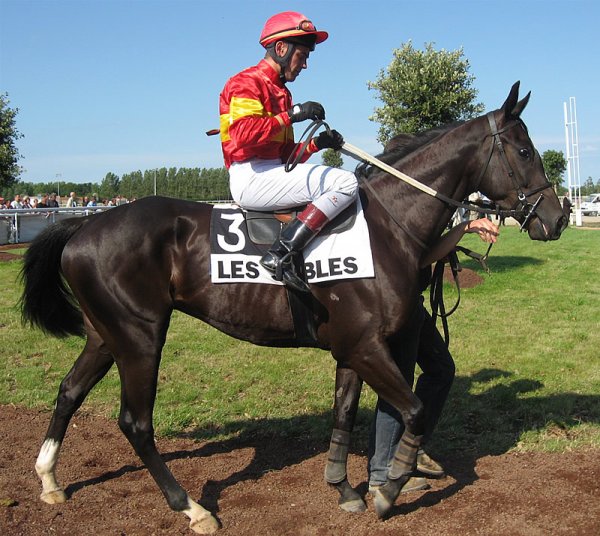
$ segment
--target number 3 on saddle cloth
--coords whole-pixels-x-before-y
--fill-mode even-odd
[[[218,204],[213,207],[211,223],[211,279],[213,283],[245,283],[282,284],[274,279],[269,272],[260,265],[259,260],[278,237],[283,224],[271,212],[244,212],[239,206]],[[304,270],[307,282],[312,283],[345,279],[374,277],[374,271],[368,229],[359,200],[344,211],[315,238],[304,251]]]

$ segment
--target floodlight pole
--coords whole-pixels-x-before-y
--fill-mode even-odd
[[[565,127],[567,166],[569,197],[575,208],[574,213],[576,226],[582,226],[581,201],[581,190],[579,168],[579,161],[578,140],[576,110],[576,102],[575,97],[570,97],[568,108],[566,101],[563,104]],[[573,222],[573,215],[571,215],[571,225]]]

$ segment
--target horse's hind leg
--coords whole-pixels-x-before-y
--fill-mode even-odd
[[[334,408],[334,426],[331,438],[325,474],[325,480],[331,485],[336,488],[340,495],[339,506],[344,510],[350,512],[362,512],[366,510],[366,505],[361,496],[352,488],[347,478],[347,461],[350,443],[350,435],[353,429],[361,392],[362,382],[356,373],[351,369],[338,365],[336,369],[336,378]]]
[[[122,384],[119,426],[149,471],[165,497],[171,509],[185,513],[190,519],[190,528],[200,534],[211,534],[219,528],[217,520],[205,509],[193,500],[177,481],[159,454],[154,441],[153,410],[156,393],[159,360],[162,341],[158,350],[148,347],[147,343],[141,343],[135,351],[125,345],[121,344],[122,351],[116,357]]]
[[[111,367],[114,361],[112,356],[97,333],[86,323],[88,337],[84,349],[72,368],[61,383],[54,410],[48,430],[36,461],[35,468],[38,475],[42,482],[41,500],[50,504],[63,503],[67,498],[62,488],[56,480],[55,469],[61,445],[71,418],[75,412],[80,406],[89,392],[105,375]]]

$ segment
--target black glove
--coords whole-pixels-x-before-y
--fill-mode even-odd
[[[320,133],[315,139],[314,137],[315,144],[319,150],[326,148],[330,148],[336,150],[341,149],[344,143],[344,138],[339,132],[335,130],[331,130],[330,132],[325,131]]]
[[[304,121],[308,119],[319,120],[325,120],[325,112],[323,107],[320,103],[309,101],[302,104],[295,104],[288,112],[288,114],[292,123]]]

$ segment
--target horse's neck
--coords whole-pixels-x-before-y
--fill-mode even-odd
[[[451,130],[410,154],[396,164],[399,170],[404,166],[415,174],[417,178],[437,191],[457,201],[461,201],[474,191],[477,173],[483,166],[483,153],[480,146],[484,135],[482,118],[478,118]]]
[[[480,149],[483,130],[474,120],[449,131],[430,143],[418,149],[392,165],[397,169],[448,197],[457,201],[462,201],[473,191],[478,172],[484,164]],[[400,215],[403,222],[418,239],[427,244],[432,244],[442,232],[450,220],[455,208],[393,177],[382,173],[374,180],[374,184],[391,213]]]

